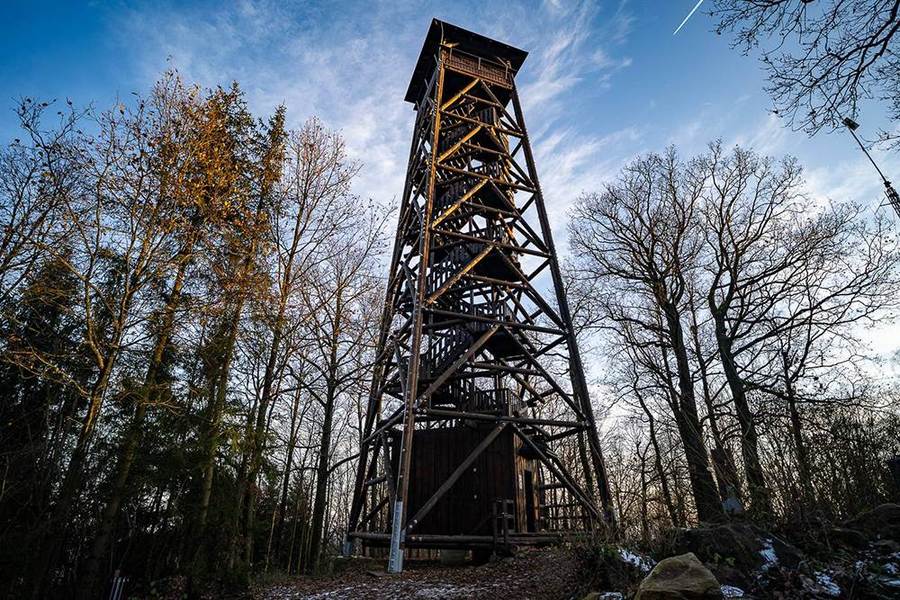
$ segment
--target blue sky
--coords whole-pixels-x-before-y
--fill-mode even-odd
[[[676,36],[672,34],[696,0],[497,1],[457,2],[352,1],[314,2],[267,1],[217,2],[38,2],[7,0],[0,9],[0,41],[0,140],[15,137],[14,99],[24,96],[109,106],[134,91],[145,92],[170,63],[189,80],[207,86],[239,80],[254,110],[264,114],[283,101],[293,126],[314,115],[345,133],[350,153],[364,163],[356,191],[388,205],[400,194],[414,112],[402,97],[431,17],[438,17],[530,51],[518,79],[543,187],[558,243],[565,253],[564,224],[568,207],[581,192],[596,190],[635,155],[676,144],[684,156],[699,152],[712,139],[751,145],[761,152],[774,155],[794,154],[805,167],[810,195],[838,200],[855,200],[875,207],[883,201],[879,180],[844,131],[811,139],[787,129],[770,112],[759,61],[730,49],[728,37],[716,35],[704,5]],[[863,132],[873,134],[885,122],[876,105],[860,116]],[[900,157],[876,152],[877,160],[900,181]],[[886,351],[895,342],[877,340],[875,345]]]

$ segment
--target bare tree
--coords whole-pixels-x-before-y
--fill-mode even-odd
[[[768,90],[780,114],[794,127],[812,133],[841,126],[842,117],[855,115],[864,99],[873,98],[888,102],[891,120],[900,120],[900,57],[897,50],[897,34],[900,29],[900,0],[890,0],[716,0],[712,15],[719,19],[718,32],[734,31],[737,35],[735,44],[746,53],[759,46],[763,47],[763,60],[769,76]],[[885,138],[895,138],[897,132],[885,132]]]
[[[61,221],[64,200],[76,191],[83,172],[83,146],[76,129],[85,115],[77,112],[70,106],[58,111],[59,121],[53,128],[45,129],[46,114],[51,108],[50,104],[25,98],[17,108],[19,126],[27,137],[25,141],[18,139],[0,151],[0,304],[6,304],[29,274],[37,261],[43,256],[42,245],[51,246],[64,237],[67,229]]]
[[[720,519],[723,514],[710,470],[699,418],[684,323],[690,274],[696,267],[700,245],[695,233],[697,206],[703,187],[670,150],[667,154],[642,157],[627,166],[617,182],[608,186],[603,193],[584,196],[575,207],[570,228],[571,242],[578,257],[574,264],[576,277],[599,280],[604,287],[601,293],[607,319],[623,328],[619,331],[637,332],[639,345],[659,346],[665,374],[661,377],[668,385],[671,406],[685,450],[698,517],[703,521]],[[669,351],[674,361],[674,370],[670,366]]]
[[[318,569],[326,527],[327,497],[330,476],[333,471],[333,433],[338,402],[348,394],[359,396],[365,393],[369,368],[363,350],[374,345],[376,315],[374,298],[382,283],[374,275],[375,259],[382,246],[381,234],[387,214],[373,206],[364,211],[358,211],[352,225],[345,230],[344,240],[335,240],[335,253],[319,265],[311,287],[304,295],[306,304],[311,311],[316,307],[309,329],[310,342],[314,351],[307,356],[307,367],[312,376],[307,389],[319,406],[321,419],[311,529],[308,571],[314,572]],[[348,402],[349,411],[345,417],[350,418],[353,404]]]
[[[706,243],[704,263],[708,278],[706,298],[714,328],[719,358],[731,393],[742,436],[741,442],[744,467],[753,507],[761,517],[772,511],[759,454],[756,420],[747,397],[748,390],[768,386],[755,381],[782,381],[783,366],[780,351],[773,370],[769,348],[775,341],[805,338],[807,350],[790,360],[804,363],[816,339],[870,318],[889,304],[895,285],[896,254],[882,220],[877,218],[872,226],[866,224],[858,208],[846,204],[813,211],[802,191],[801,170],[791,158],[778,163],[737,147],[728,154],[716,143],[698,164],[708,185],[702,212]]]
[[[241,483],[239,493],[246,494],[245,542],[250,543],[255,503],[255,484],[262,464],[266,428],[272,403],[277,396],[276,385],[291,354],[298,352],[297,344],[303,344],[302,337],[292,334],[323,307],[306,305],[302,302],[303,292],[318,264],[329,259],[341,246],[333,243],[351,227],[355,226],[354,213],[359,207],[349,190],[359,165],[347,159],[343,141],[338,134],[325,129],[319,121],[313,119],[288,136],[285,172],[273,212],[272,237],[276,248],[273,289],[259,312],[270,337],[255,421],[248,440],[249,450],[248,476]],[[318,299],[324,305],[332,300],[326,296]],[[246,556],[252,555],[252,549],[247,547]]]

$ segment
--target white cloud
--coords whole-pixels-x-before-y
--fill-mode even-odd
[[[763,120],[762,124],[748,135],[739,135],[732,143],[754,148],[759,154],[773,156],[785,153],[785,145],[790,131],[784,126],[784,122],[775,114],[769,113]]]
[[[381,2],[353,4],[343,7],[244,0],[236,5],[224,4],[214,11],[175,7],[163,11],[150,6],[125,12],[116,26],[149,86],[166,66],[166,56],[190,80],[208,86],[240,81],[253,111],[264,114],[283,102],[288,108],[289,125],[296,126],[313,114],[344,134],[350,155],[364,163],[356,184],[356,192],[385,204],[397,203],[402,190],[414,112],[402,99],[431,14],[532,51],[520,78],[520,88],[531,133],[545,192],[553,201],[554,226],[559,231],[565,209],[583,189],[591,189],[615,161],[599,154],[616,134],[600,136],[570,129],[572,114],[562,109],[574,87],[583,83],[594,87],[608,85],[612,74],[632,64],[629,58],[617,55],[632,23],[622,3],[609,15],[594,1],[572,4],[553,1],[544,2],[536,19],[534,6],[499,1],[479,7],[434,7],[433,13],[419,4]],[[602,25],[594,24],[602,14]]]
[[[535,149],[536,161],[546,201],[554,238],[564,242],[566,217],[569,209],[582,193],[600,190],[605,182],[612,180],[631,155],[625,148],[633,147],[642,140],[642,132],[637,129],[630,127],[599,137],[582,135],[572,128],[558,130],[541,140]],[[561,248],[565,244],[557,243]]]

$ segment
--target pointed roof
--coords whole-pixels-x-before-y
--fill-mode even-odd
[[[456,44],[456,48],[482,58],[509,63],[514,75],[527,57],[527,52],[509,45],[437,19],[432,20],[412,76],[405,98],[406,102],[417,103],[421,96],[434,67],[436,55],[442,41]]]

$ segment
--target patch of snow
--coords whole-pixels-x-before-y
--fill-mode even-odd
[[[773,566],[778,565],[778,558],[774,549],[773,540],[768,538],[763,540],[763,548],[759,552],[764,561],[762,568],[763,571],[767,571]]]
[[[624,548],[619,548],[619,555],[622,561],[627,563],[646,573],[653,569],[653,563],[650,559],[638,555]]]
[[[887,586],[893,588],[900,588],[900,579],[884,579],[886,580],[882,580],[882,583]]]
[[[598,596],[597,600],[624,600],[624,596],[618,592],[603,592]]]
[[[340,589],[325,591],[303,597],[307,600],[337,600],[353,598],[354,585]]]
[[[882,566],[885,572],[891,575],[897,575],[900,570],[895,563],[887,563]]]
[[[744,591],[738,587],[727,585],[720,585],[722,596],[725,598],[744,598]]]
[[[457,586],[450,584],[434,584],[416,591],[413,597],[426,600],[452,598],[467,598],[478,597],[475,593],[479,589],[474,586]]]
[[[823,589],[825,593],[833,597],[837,597],[841,595],[841,588],[835,583],[827,572],[816,572],[815,577],[817,582]]]

